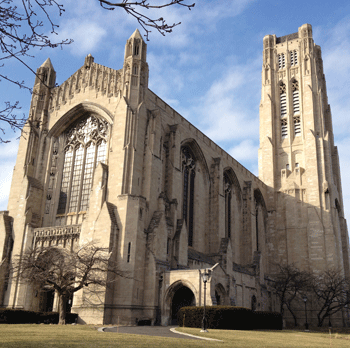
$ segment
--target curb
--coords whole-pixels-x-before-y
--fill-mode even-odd
[[[210,338],[203,337],[190,334],[184,333],[177,331],[176,332],[176,328],[171,328],[170,331],[177,334],[188,336],[204,340],[215,341],[220,342],[224,342],[221,340]]]

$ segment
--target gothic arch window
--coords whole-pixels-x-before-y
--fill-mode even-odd
[[[262,252],[264,248],[264,243],[260,242],[264,240],[264,236],[266,228],[267,215],[267,211],[265,202],[261,192],[258,188],[254,192],[255,214],[255,222],[256,244],[256,251],[258,251]]]
[[[298,58],[297,51],[295,50],[291,51],[290,52],[290,58],[291,66],[295,66],[298,65]]]
[[[140,48],[140,44],[138,39],[136,39],[134,45],[134,55],[137,56],[139,55]]]
[[[193,246],[194,217],[194,195],[195,175],[196,161],[194,156],[191,150],[188,146],[184,146],[181,151],[182,157],[183,184],[183,211],[182,209],[183,220],[185,221],[188,233],[188,245]]]
[[[285,54],[283,53],[281,54],[279,54],[278,57],[278,63],[279,69],[281,69],[285,68]]]
[[[80,119],[68,128],[63,134],[64,140],[64,159],[60,189],[60,193],[56,219],[56,224],[61,225],[78,223],[78,215],[84,213],[88,210],[94,170],[99,162],[105,163],[106,157],[106,152],[109,129],[107,122],[92,115],[84,119]],[[67,216],[71,218],[67,222]]]
[[[293,106],[293,114],[298,114],[300,111],[299,92],[299,85],[298,81],[294,80],[292,82],[292,88]]]
[[[259,206],[256,201],[255,210],[255,216],[256,232],[256,251],[259,251]]]
[[[279,87],[280,101],[280,106],[281,126],[281,135],[282,139],[286,138],[288,135],[288,131],[287,112],[287,106],[286,89],[286,85],[282,82]]]
[[[224,173],[224,184],[225,204],[225,237],[227,238],[231,238],[231,233],[232,217],[232,213],[231,209],[232,205],[232,181],[229,177],[227,173]]]
[[[280,101],[280,110],[281,118],[286,117],[287,115],[287,108],[286,91],[286,85],[282,82],[279,87]]]
[[[301,134],[301,126],[300,109],[299,90],[299,86],[298,81],[294,80],[292,82],[292,88],[293,108],[293,114],[294,132],[295,136],[300,136]]]

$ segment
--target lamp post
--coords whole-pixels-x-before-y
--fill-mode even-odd
[[[209,280],[210,280],[211,274],[211,270],[209,269],[205,269],[203,273],[201,273],[202,278],[204,285],[204,307],[202,323],[202,330],[199,332],[208,332],[207,328],[206,311],[206,285]]]
[[[205,269],[203,273],[202,273],[200,269],[199,270],[200,275],[202,278],[204,285],[204,307],[202,323],[202,330],[199,332],[208,332],[207,328],[206,311],[206,283],[210,281],[211,275],[215,268],[219,266],[219,263],[216,263],[213,267]]]
[[[305,296],[304,295],[303,299],[305,307],[305,331],[309,331],[309,326],[307,318],[307,307],[306,305],[307,301],[307,297]]]

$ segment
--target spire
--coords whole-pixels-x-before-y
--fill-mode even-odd
[[[138,29],[136,29],[129,39],[142,39],[144,41]]]
[[[53,66],[51,62],[50,58],[47,58],[44,63],[39,67],[42,68],[48,68],[54,70]]]
[[[144,41],[138,29],[137,28],[127,41],[127,43],[125,49],[125,58],[123,59],[127,59],[128,57],[132,57],[137,59],[141,59],[142,61],[146,62],[146,57],[147,45]]]

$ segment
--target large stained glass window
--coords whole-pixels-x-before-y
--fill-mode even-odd
[[[65,138],[64,157],[64,162],[56,222],[59,225],[78,223],[78,213],[82,214],[88,210],[90,193],[93,179],[94,169],[99,162],[105,162],[106,158],[106,151],[108,136],[108,123],[105,121],[93,116],[82,119],[80,119],[67,129]],[[67,216],[71,219],[67,222]]]

